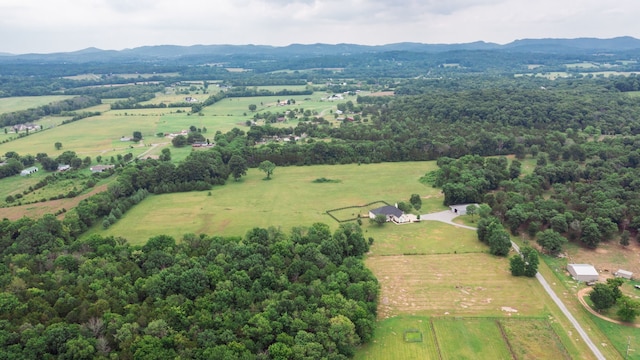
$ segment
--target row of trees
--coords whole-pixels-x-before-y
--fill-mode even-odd
[[[102,102],[99,98],[88,96],[79,96],[69,99],[55,102],[35,108],[7,113],[0,114],[0,126],[4,127],[32,122],[49,115],[59,115],[63,113],[98,105]]]

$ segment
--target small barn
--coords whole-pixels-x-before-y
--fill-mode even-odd
[[[38,168],[36,167],[28,167],[30,168],[23,169],[20,174],[22,176],[26,176],[34,173],[38,171]]]
[[[619,269],[618,271],[614,273],[615,276],[627,279],[632,279],[633,275],[634,274],[630,271]]]
[[[593,265],[587,264],[567,264],[567,270],[575,280],[585,282],[597,281],[599,278],[599,274]]]
[[[106,170],[112,169],[116,166],[112,165],[97,165],[89,168],[92,173],[100,173]]]
[[[410,222],[409,218],[399,209],[395,206],[387,205],[382,207],[370,210],[369,213],[369,218],[374,219],[377,215],[381,214],[386,216],[387,220],[392,222],[399,223],[405,223]]]
[[[463,204],[451,205],[449,206],[452,212],[456,213],[458,215],[466,215],[468,205],[475,205],[477,208],[478,204],[472,203],[469,204]]]

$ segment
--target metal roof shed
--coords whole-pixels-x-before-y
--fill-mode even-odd
[[[578,281],[588,282],[593,281],[597,281],[599,278],[599,274],[593,266],[589,264],[568,264],[567,269],[573,278]]]
[[[630,271],[619,269],[614,275],[617,277],[621,277],[627,279],[632,279],[633,275],[634,274]]]

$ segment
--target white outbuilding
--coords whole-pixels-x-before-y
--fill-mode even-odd
[[[617,277],[619,277],[627,279],[632,279],[633,275],[634,274],[630,271],[619,269],[614,275]]]
[[[593,265],[587,264],[568,264],[567,269],[571,275],[575,280],[585,282],[598,281],[599,277],[599,274]]]

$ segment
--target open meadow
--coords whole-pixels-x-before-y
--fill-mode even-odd
[[[53,102],[60,101],[74,97],[70,95],[49,95],[47,96],[24,96],[14,97],[0,98],[0,114],[7,113],[34,108],[36,108],[40,106],[47,105]]]
[[[316,222],[326,223],[333,228],[338,228],[338,223],[326,214],[326,210],[349,206],[361,205],[381,200],[391,203],[408,200],[412,193],[434,197],[440,196],[440,190],[422,184],[417,180],[428,171],[435,169],[435,162],[407,162],[361,165],[345,165],[301,167],[277,167],[271,181],[264,180],[264,173],[256,169],[250,169],[240,182],[228,181],[226,185],[215,187],[210,191],[154,195],[149,197],[128,212],[123,218],[106,230],[98,226],[89,232],[124,237],[133,243],[142,243],[155,234],[167,234],[179,239],[186,233],[205,233],[211,235],[244,235],[247,230],[256,227],[277,226],[286,231],[295,226],[308,226]],[[423,206],[422,212],[431,212],[446,209],[441,203],[431,208]],[[334,183],[313,183],[315,179],[323,177],[341,181]],[[365,220],[365,226],[372,228],[372,234],[378,232]],[[389,224],[384,229],[397,228]],[[424,224],[415,224],[420,228]]]

